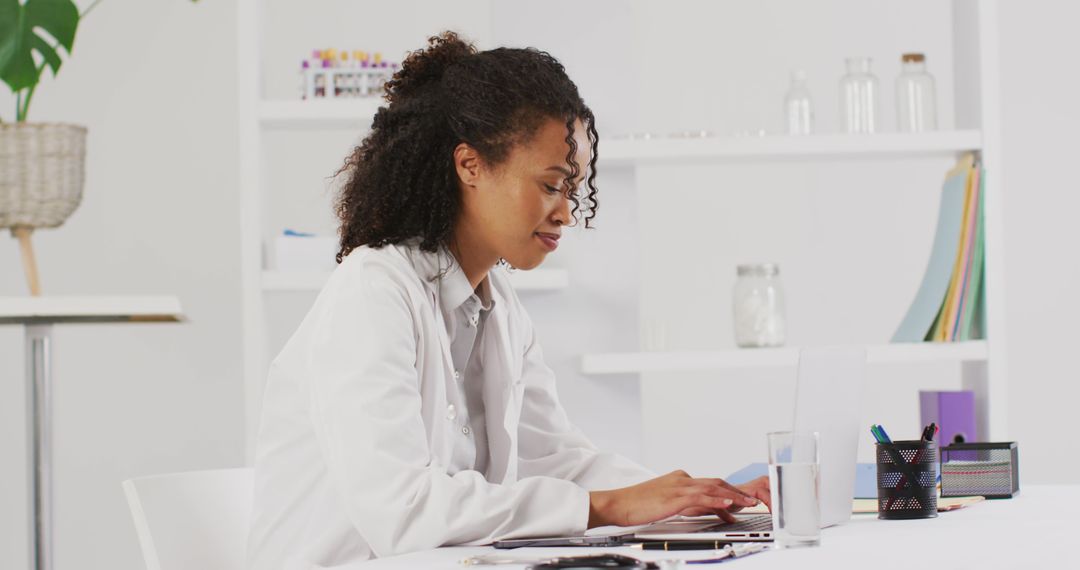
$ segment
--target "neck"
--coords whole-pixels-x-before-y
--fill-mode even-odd
[[[475,290],[486,276],[489,270],[498,262],[499,256],[487,248],[467,232],[454,233],[449,244],[449,249],[464,272],[471,286]]]

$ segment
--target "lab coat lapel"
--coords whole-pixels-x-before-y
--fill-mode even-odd
[[[425,288],[428,302],[432,309],[435,319],[436,329],[440,340],[439,345],[443,363],[443,374],[446,394],[455,394],[458,390],[454,376],[454,366],[451,349],[451,344],[449,339],[443,314],[439,306],[437,285],[425,280]]]
[[[486,412],[490,460],[488,478],[491,482],[506,483],[517,481],[517,431],[520,409],[520,402],[517,396],[516,383],[518,376],[513,370],[515,360],[511,347],[507,302],[493,285],[490,290],[495,303],[488,317],[481,342],[484,348],[484,381],[482,393]]]

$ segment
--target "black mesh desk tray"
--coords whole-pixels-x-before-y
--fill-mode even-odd
[[[972,496],[983,496],[987,498],[1012,498],[1019,490],[1018,461],[1017,442],[1004,442],[1002,443],[976,443],[954,444],[941,449],[941,480],[943,497]]]

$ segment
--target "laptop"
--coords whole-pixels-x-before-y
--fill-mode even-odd
[[[803,348],[799,354],[793,427],[794,431],[817,431],[819,435],[821,524],[823,528],[850,520],[854,490],[861,401],[865,377],[866,351],[861,347]],[[711,540],[734,542],[772,540],[772,516],[768,514],[736,515],[737,522],[718,521],[716,517],[671,519],[650,524],[629,532],[568,537],[502,540],[494,543],[495,548],[516,548],[526,546],[616,546],[630,542],[672,540]]]

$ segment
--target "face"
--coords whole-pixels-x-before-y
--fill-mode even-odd
[[[496,260],[501,257],[516,268],[531,269],[537,266],[556,248],[564,226],[572,224],[570,195],[580,187],[591,157],[591,149],[585,128],[581,121],[575,122],[574,135],[577,150],[574,156],[580,174],[568,185],[566,179],[571,169],[566,159],[570,146],[566,141],[566,124],[551,118],[542,124],[532,139],[516,145],[503,163],[494,167],[487,165],[477,156],[473,160],[467,155],[476,153],[466,145],[460,145],[454,154],[462,190],[462,215],[454,232],[469,236],[470,246],[481,249]]]

